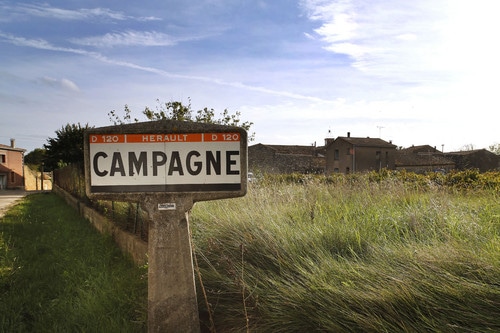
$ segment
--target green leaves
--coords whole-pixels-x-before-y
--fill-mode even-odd
[[[146,106],[142,113],[148,121],[153,121],[168,120],[189,121],[239,127],[249,131],[254,122],[241,121],[241,112],[230,113],[229,109],[224,109],[220,114],[216,115],[216,111],[212,108],[205,107],[205,108],[195,111],[191,108],[191,99],[186,106],[182,102],[174,101],[164,103],[157,99],[156,101],[158,105],[154,110]],[[125,104],[123,118],[119,116],[115,110],[110,111],[108,114],[110,121],[116,125],[120,125],[132,122],[132,112],[129,107]],[[248,135],[249,141],[253,141],[256,133],[252,133]],[[138,118],[134,118],[134,122],[138,122]]]
[[[47,144],[43,145],[46,150],[45,166],[47,170],[53,170],[72,163],[83,163],[84,154],[83,151],[83,143],[84,131],[89,128],[89,125],[82,126],[80,123],[76,124],[69,124],[68,124],[55,131],[56,137],[47,139]]]

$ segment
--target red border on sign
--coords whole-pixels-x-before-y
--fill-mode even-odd
[[[89,135],[89,144],[106,144],[129,143],[170,143],[193,142],[239,142],[241,138],[240,133],[232,132],[223,133],[219,132],[220,133],[178,133],[150,134],[146,133],[142,134],[93,134]]]

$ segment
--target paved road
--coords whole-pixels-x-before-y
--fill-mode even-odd
[[[28,192],[20,190],[0,190],[0,217],[2,217],[9,207],[22,198],[28,194]]]

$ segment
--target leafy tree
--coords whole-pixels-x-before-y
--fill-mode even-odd
[[[157,103],[161,106],[156,108],[156,112],[147,107],[145,109],[142,113],[146,116],[147,119],[152,121],[159,120],[164,120],[171,119],[169,120],[188,121],[192,121],[192,112],[190,100],[188,105],[183,105],[182,102],[175,101],[162,104],[158,99]]]
[[[87,125],[81,126],[79,122],[78,124],[68,124],[60,129],[55,131],[56,137],[47,139],[47,144],[43,145],[46,150],[45,164],[46,170],[52,170],[63,167],[69,164],[78,163],[83,163],[84,157],[83,145],[84,137],[84,130],[91,128]]]
[[[46,150],[42,148],[35,148],[34,150],[25,155],[24,160],[25,164],[26,164],[35,170],[39,170],[41,165],[44,161],[46,154]]]
[[[147,106],[142,113],[148,121],[169,120],[190,121],[240,127],[248,131],[249,131],[253,123],[248,121],[240,122],[241,112],[237,111],[232,115],[226,108],[217,118],[214,108],[206,108],[194,112],[191,107],[191,101],[186,105],[182,104],[182,102],[175,101],[164,103],[157,100],[158,105],[154,111]],[[120,117],[115,110],[110,111],[108,114],[110,121],[117,125],[119,125],[132,122],[131,111],[127,104],[124,108],[124,116]],[[254,140],[255,132],[248,136],[250,141]],[[138,122],[138,118],[134,118],[134,122]]]
[[[500,155],[500,143],[496,143],[494,144],[489,146],[489,150],[494,153],[498,155]]]
[[[473,151],[474,149],[474,145],[472,144],[467,144],[463,146],[462,146],[460,150],[461,151]]]

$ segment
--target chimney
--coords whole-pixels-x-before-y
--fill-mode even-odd
[[[350,138],[350,132],[347,132],[347,137]]]
[[[11,138],[10,140],[11,146],[11,148],[15,148],[15,139]]]

